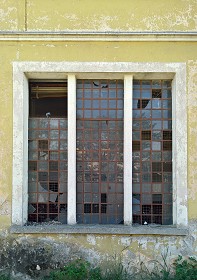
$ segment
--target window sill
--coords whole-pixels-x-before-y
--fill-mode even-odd
[[[10,231],[11,233],[22,234],[39,234],[43,233],[52,234],[89,234],[122,235],[154,235],[175,236],[184,236],[188,234],[188,230],[185,228],[178,228],[175,226],[170,226],[150,225],[138,226],[116,225],[72,225],[74,226],[68,225],[62,225],[56,224],[58,225],[39,225],[19,226],[15,225],[11,226]]]

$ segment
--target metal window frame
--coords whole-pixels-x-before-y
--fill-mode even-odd
[[[187,129],[186,84],[186,63],[161,63],[157,62],[143,63],[121,62],[114,63],[102,62],[27,62],[13,62],[13,154],[12,213],[12,224],[23,226],[27,220],[27,206],[28,202],[27,183],[27,154],[28,148],[27,144],[28,134],[28,79],[68,79],[68,113],[69,117],[68,128],[68,158],[70,163],[68,167],[68,182],[69,186],[68,199],[68,225],[76,224],[76,152],[72,152],[76,150],[76,130],[72,128],[76,126],[76,79],[84,78],[111,79],[124,79],[124,91],[126,103],[124,110],[125,121],[124,122],[124,167],[124,225],[132,225],[132,189],[130,184],[132,176],[131,167],[132,161],[126,161],[132,153],[132,136],[129,132],[129,128],[132,120],[132,105],[132,79],[173,79],[172,86],[172,92],[173,98],[172,102],[173,114],[172,112],[174,137],[173,144],[173,216],[173,224],[179,227],[187,226],[188,222],[187,205]]]

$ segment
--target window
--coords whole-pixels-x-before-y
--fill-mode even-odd
[[[172,224],[172,144],[172,99],[171,80],[134,80],[133,85],[133,124],[132,128],[133,134],[133,146],[132,150],[133,160],[133,212],[133,223],[142,224],[148,224],[152,223],[157,224]]]
[[[43,81],[29,81],[29,110],[28,133],[28,217],[28,223],[36,222],[38,223],[42,222],[57,221],[63,223],[67,223],[67,81]]]
[[[36,133],[36,156],[44,152],[48,155],[53,152],[57,152],[58,161],[47,156],[47,160],[32,160],[29,156],[29,167],[36,177],[37,191],[33,206],[30,210],[34,216],[32,220],[37,222],[49,219],[61,220],[70,224],[83,223],[122,224],[129,225],[133,222],[142,224],[151,223],[183,225],[187,225],[187,171],[186,114],[185,65],[180,63],[169,64],[159,63],[43,63],[41,68],[40,63],[23,62],[14,64],[14,109],[13,186],[13,209],[12,218],[13,224],[23,225],[28,219],[28,201],[31,202],[31,191],[28,198],[27,154],[28,146],[28,120],[29,119],[29,135]],[[31,85],[31,80],[40,78],[50,80],[45,97],[40,93],[50,107],[50,99],[64,98],[68,105],[65,115],[61,113],[55,117],[47,115],[53,109],[42,111],[43,105],[38,99],[39,94],[38,87],[42,88],[40,81]],[[52,80],[56,79],[60,80],[66,78],[67,86],[67,93],[60,97],[51,97]],[[68,136],[64,138],[62,144],[67,142],[67,149],[68,167],[61,171],[60,165],[66,163],[66,158],[61,162],[60,157],[62,152],[67,152],[60,149],[61,139],[61,133],[66,132],[65,126],[61,126],[61,121],[66,121],[67,116],[67,130]],[[51,135],[56,134],[56,138],[38,138],[42,129],[40,125],[40,118],[45,119],[47,125],[46,134]],[[60,191],[61,173],[68,176],[63,182],[68,188]],[[50,145],[53,141],[58,145],[54,151]],[[42,204],[43,195],[39,197],[41,192],[48,197]],[[44,163],[46,170],[36,170]],[[32,106],[29,97],[33,98],[36,105]],[[28,118],[28,107],[30,108],[30,114]],[[40,189],[40,181],[44,185]],[[31,117],[36,118],[35,124]],[[52,121],[57,124],[53,127]],[[55,194],[53,199],[48,198]]]
[[[123,103],[124,87],[123,80],[78,80],[77,83],[77,170],[77,223],[98,224],[123,224]]]

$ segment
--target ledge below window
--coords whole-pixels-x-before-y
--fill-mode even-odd
[[[188,230],[185,228],[178,228],[174,226],[147,225],[141,226],[114,225],[72,225],[74,226],[68,225],[54,225],[35,225],[21,226],[15,225],[11,226],[10,231],[11,233],[22,234],[39,234],[43,233],[52,234],[85,234],[120,235],[154,235],[175,236],[184,236],[188,234]]]

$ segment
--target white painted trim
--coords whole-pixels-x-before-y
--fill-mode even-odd
[[[173,136],[173,224],[181,226],[187,226],[188,222],[188,214],[187,207],[188,209],[187,200],[187,107],[186,84],[186,67],[180,67],[177,72],[173,80],[172,87],[172,108],[173,116],[172,114],[173,122],[172,130]]]
[[[125,75],[124,78],[124,166],[124,181],[123,179],[124,185],[124,224],[129,225],[133,224],[132,223],[132,119],[133,87],[133,76],[131,75]]]
[[[67,79],[68,85],[68,139],[68,177],[67,192],[68,196],[67,207],[67,223],[70,225],[76,224],[76,79],[75,75],[68,75]]]
[[[109,78],[111,74],[115,78],[122,78],[126,75],[130,75],[134,78],[141,78],[149,79],[160,78],[164,79],[169,77],[173,78],[173,162],[173,185],[174,183],[173,206],[174,224],[178,226],[187,226],[188,222],[187,207],[187,114],[186,91],[186,67],[185,63],[143,63],[121,62],[107,63],[109,62],[24,62],[13,62],[13,93],[14,97],[13,104],[13,192],[12,201],[12,224],[21,225],[25,223],[27,215],[27,142],[28,98],[27,78],[38,78],[43,77],[58,78],[69,74],[72,81],[69,91],[74,92],[74,74],[77,78],[94,74],[98,78],[105,74]],[[126,223],[132,220],[125,209]],[[70,213],[69,223],[73,223],[76,221],[72,218]],[[70,155],[74,161],[74,154]],[[73,162],[70,166],[74,166]]]

